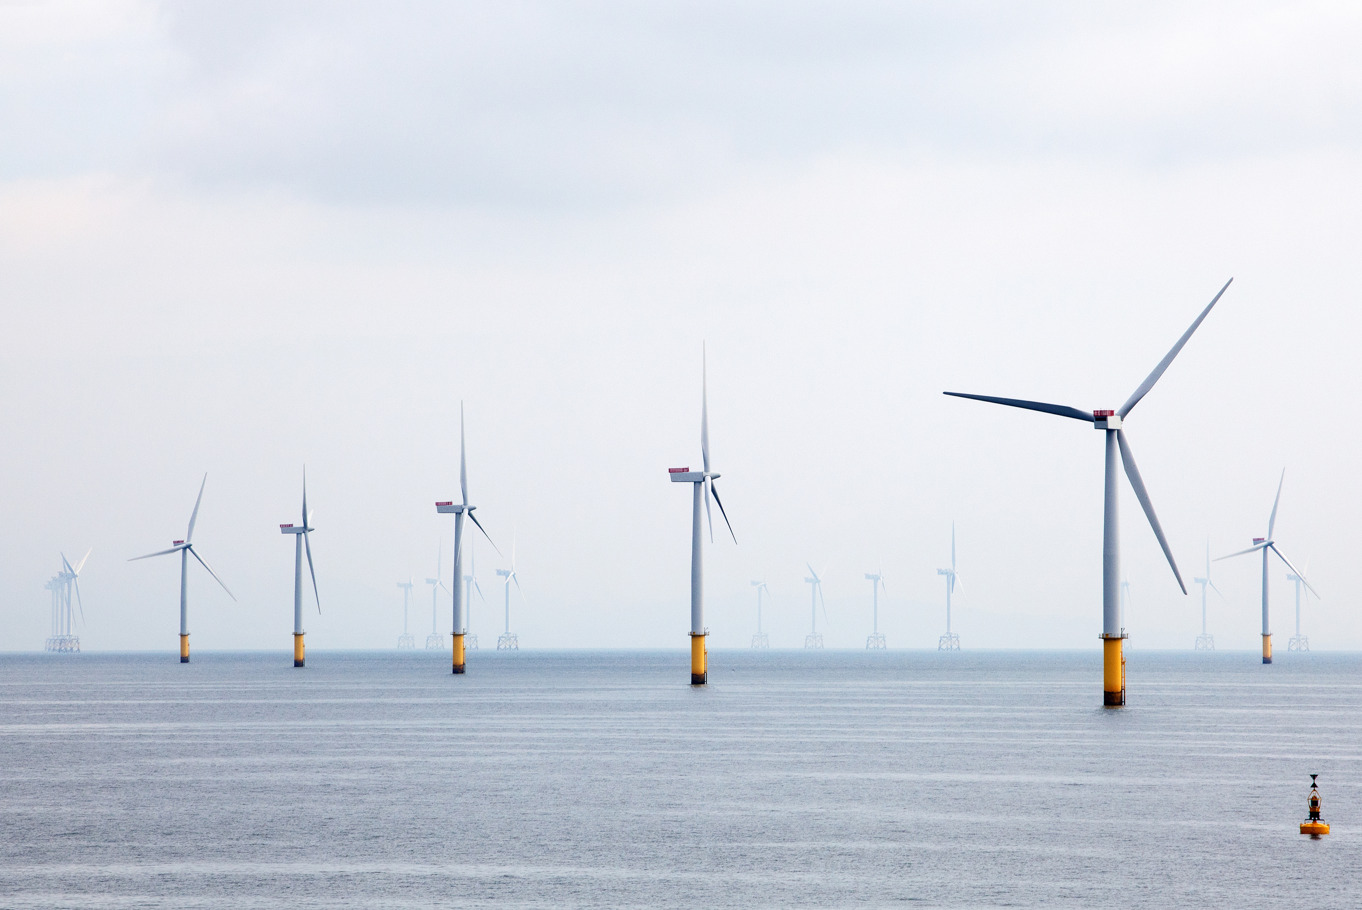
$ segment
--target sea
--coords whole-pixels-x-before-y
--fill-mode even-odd
[[[1250,652],[1128,652],[1128,707],[1102,709],[1100,652],[712,651],[709,686],[690,687],[687,649],[670,652],[469,652],[467,675],[451,675],[448,651],[309,652],[305,669],[292,668],[290,653],[196,653],[187,666],[170,653],[0,654],[0,908],[394,908],[1135,907],[1362,907],[1362,654],[1282,653],[1270,667]],[[1312,773],[1317,773],[1331,835],[1316,840],[1299,834]]]

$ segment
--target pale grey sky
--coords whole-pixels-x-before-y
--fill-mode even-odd
[[[401,629],[399,578],[428,576],[453,527],[431,505],[457,491],[458,401],[467,403],[471,491],[487,528],[508,553],[513,536],[528,604],[513,607],[524,646],[686,647],[690,494],[668,483],[665,468],[698,463],[700,345],[708,341],[712,448],[739,543],[708,548],[708,619],[715,647],[744,646],[754,628],[753,578],[769,581],[772,645],[800,646],[809,621],[804,561],[826,569],[829,645],[860,647],[870,624],[869,570],[886,574],[880,621],[892,647],[931,647],[944,629],[942,566],[957,522],[962,582],[955,619],[966,647],[1095,647],[1100,625],[1101,439],[1080,423],[941,397],[943,388],[1057,401],[1086,409],[1119,406],[1228,276],[1236,283],[1127,426],[1135,454],[1186,578],[1199,573],[1206,538],[1222,554],[1263,533],[1280,469],[1288,468],[1276,537],[1325,595],[1305,613],[1314,647],[1361,648],[1356,476],[1359,321],[1353,291],[1362,198],[1358,46],[1362,15],[1352,4],[551,4],[73,4],[0,2],[0,369],[6,521],[0,543],[0,650],[40,648],[48,624],[45,582],[68,557],[95,548],[83,579],[86,648],[174,648],[178,571],[174,560],[123,561],[181,538],[202,472],[210,473],[195,542],[241,600],[233,605],[201,571],[190,577],[193,647],[289,647],[293,547],[276,526],[296,517],[302,462],[308,463],[323,616],[308,619],[309,647],[390,647]],[[1197,597],[1182,598],[1128,490],[1121,520],[1133,647],[1189,647],[1200,628]],[[1210,624],[1221,647],[1257,647],[1257,563],[1219,563]],[[481,546],[474,628],[488,642],[500,601],[493,553]],[[1290,585],[1274,570],[1274,627],[1281,650],[1293,627]],[[429,630],[429,589],[419,587],[413,631]]]

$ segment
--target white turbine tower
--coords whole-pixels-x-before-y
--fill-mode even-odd
[[[752,636],[751,648],[756,649],[769,649],[769,639],[762,626],[762,603],[763,593],[770,594],[769,589],[765,581],[754,580],[749,583],[756,589],[757,597],[757,632]]]
[[[201,486],[189,523],[185,539],[174,541],[171,548],[133,558],[127,561],[134,561],[178,552],[181,558],[180,601],[180,663],[189,663],[189,636],[187,618],[187,559],[191,554],[235,602],[235,597],[199,554],[193,548],[192,537],[206,481],[205,473]]]
[[[1287,579],[1293,582],[1295,590],[1295,635],[1289,640],[1288,651],[1310,651],[1308,637],[1301,634],[1301,612],[1302,590],[1305,585],[1305,578],[1298,574],[1293,572],[1287,575]],[[1309,588],[1305,589],[1307,599],[1309,594]]]
[[[80,651],[80,640],[75,631],[77,607],[80,612],[80,621],[84,622],[83,609],[78,580],[81,570],[92,551],[88,551],[74,567],[61,553],[63,569],[50,583],[54,598],[54,621],[53,636],[47,644],[46,650],[75,653]]]
[[[1127,635],[1120,625],[1119,587],[1120,567],[1118,504],[1117,452],[1129,480],[1182,591],[1186,590],[1138,470],[1122,426],[1130,412],[1153,387],[1229,286],[1227,282],[1150,374],[1119,409],[1085,411],[1069,406],[1034,401],[950,392],[944,394],[1057,415],[1088,422],[1104,433],[1105,447],[1103,553],[1103,629],[1101,636],[1104,653],[1104,707],[1118,707],[1125,704],[1125,676],[1122,644]]]
[[[955,588],[959,582],[956,567],[956,550],[955,527],[952,521],[951,548],[951,564],[949,568],[937,568],[937,575],[946,577],[946,633],[939,637],[938,651],[960,651],[959,635],[952,631],[952,599]]]
[[[464,636],[467,630],[462,593],[464,587],[458,583],[462,570],[461,556],[464,518],[469,517],[496,550],[496,546],[473,513],[477,506],[469,504],[468,495],[463,406],[461,401],[460,410],[460,483],[462,502],[444,501],[435,503],[438,514],[455,514],[455,535],[453,559],[453,578],[455,582],[452,588],[453,611],[452,636],[452,674],[462,674],[466,672]]]
[[[438,591],[442,588],[448,591],[442,580],[442,541],[437,550],[437,573],[435,578],[426,578],[425,582],[432,587],[432,629],[426,640],[426,650],[441,650],[443,646],[443,638],[438,632]]]
[[[1275,553],[1295,576],[1302,576],[1302,581],[1311,592],[1317,594],[1303,576],[1277,548],[1273,536],[1285,471],[1283,470],[1269,520],[1266,538],[1253,538],[1253,547],[1217,558],[1218,561],[1260,551],[1262,555],[1262,663],[1267,664],[1272,663],[1271,637],[1269,618],[1269,592],[1268,551]]]
[[[692,522],[691,586],[691,685],[703,685],[707,684],[707,629],[704,624],[703,599],[702,544],[700,514],[702,497],[712,544],[713,540],[712,515],[709,504],[711,496],[718,505],[736,546],[736,539],[714,483],[721,475],[711,471],[707,422],[707,378],[704,352],[702,347],[702,401],[701,446],[703,470],[699,472],[690,471],[689,467],[668,469],[671,482],[693,483]]]
[[[1201,651],[1210,651],[1215,649],[1213,636],[1207,632],[1207,588],[1214,590],[1223,600],[1223,596],[1211,579],[1210,567],[1211,563],[1209,541],[1208,537],[1206,544],[1206,550],[1205,573],[1204,577],[1194,577],[1193,582],[1201,587],[1201,607],[1202,629],[1195,642],[1194,650]]]
[[[465,602],[469,627],[471,631],[471,595],[475,590],[480,600],[485,604],[486,600],[476,579],[476,543],[470,543],[470,573],[462,577],[465,587]],[[479,646],[477,634],[466,630],[465,637],[465,644],[466,650],[477,650]]]
[[[518,636],[510,632],[509,615],[510,586],[513,582],[524,603],[523,590],[519,583],[515,563],[515,555],[516,549],[514,534],[513,541],[511,564],[509,569],[497,569],[496,574],[504,579],[504,632],[498,637],[497,650],[518,650]]]
[[[1128,628],[1126,620],[1126,610],[1127,606],[1130,602],[1130,590],[1131,586],[1129,580],[1122,580],[1120,592],[1120,625],[1123,629]]]
[[[304,467],[302,498],[302,525],[280,524],[280,533],[295,536],[294,621],[294,667],[305,667],[304,632],[302,618],[303,587],[301,569],[305,549],[307,562],[314,589],[314,598],[320,615],[320,603],[310,545],[310,533],[315,529],[310,526],[312,515],[307,506],[306,477]]]
[[[811,585],[811,632],[806,638],[805,649],[822,649],[824,646],[822,634],[817,631],[816,623],[817,608],[820,601],[822,601],[826,619],[826,607],[821,588],[822,580],[818,573],[806,562],[811,577],[805,577],[804,581]]]
[[[884,583],[881,572],[864,574],[864,579],[872,581],[873,607],[873,621],[872,634],[867,638],[866,649],[871,650],[886,650],[886,640],[884,635],[878,631],[878,594],[882,588],[887,595],[887,588]]]
[[[398,641],[397,649],[414,649],[414,638],[409,632],[408,623],[411,592],[415,585],[413,580],[409,578],[408,582],[398,582],[397,586],[404,591],[404,621],[403,632]]]

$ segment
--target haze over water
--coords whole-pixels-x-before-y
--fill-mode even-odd
[[[315,653],[296,671],[283,653],[198,653],[187,667],[165,654],[51,656],[7,655],[0,665],[0,903],[6,907],[611,906],[709,907],[964,906],[1358,906],[1362,893],[1356,875],[1362,655],[1284,655],[1269,668],[1247,652],[1129,654],[1130,708],[1102,711],[1098,653],[713,653],[710,687],[691,690],[679,652],[472,654],[466,678],[451,678],[445,653]],[[1319,772],[1332,835],[1317,842],[1299,836],[1310,772]]]

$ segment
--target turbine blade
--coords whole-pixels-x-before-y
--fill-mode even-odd
[[[816,580],[820,577],[818,575],[812,567],[810,563],[806,561],[806,567],[809,571],[811,576]]]
[[[959,580],[959,576],[953,571],[950,579],[951,593],[953,594],[956,586],[958,585],[963,590],[963,583]]]
[[[92,548],[87,550],[87,552],[75,566],[75,574],[79,575],[85,564],[92,552]]]
[[[1215,558],[1213,561],[1221,561],[1241,555],[1257,552],[1265,548],[1268,545],[1265,543],[1260,543],[1246,549],[1220,557]]]
[[[305,529],[309,524],[309,515],[307,505],[306,474],[306,469],[304,464],[303,474],[302,509],[302,525]]]
[[[203,478],[194,509],[191,515],[185,540],[186,544],[192,543],[192,536],[196,521],[204,489],[206,485],[206,472]]]
[[[467,511],[467,515],[484,535],[493,546],[498,555],[501,555],[499,550],[488,534],[480,523],[476,518],[472,511]]]
[[[1053,414],[1094,423],[1095,419],[1091,412],[1086,412],[1069,406],[1026,400],[952,392],[943,392],[944,395],[1000,404],[1007,406]]]
[[[310,548],[310,534],[307,532],[303,532],[303,537],[308,564],[309,570],[314,588],[314,596],[317,606],[319,614],[321,613],[320,606],[320,601],[312,555]]]
[[[235,597],[232,593],[200,555],[191,547],[186,547],[191,555],[205,568],[214,579],[233,600],[236,601]]]
[[[1267,538],[1270,542],[1273,537],[1273,532],[1280,499],[1280,495],[1284,481],[1284,476],[1285,470],[1284,468],[1279,483],[1279,487],[1274,502],[1269,521],[1269,526],[1267,534]]]
[[[514,582],[516,588],[522,599],[522,602],[527,604],[527,600],[519,583],[517,575],[513,573],[510,577],[510,580]]]
[[[466,448],[464,434],[464,408],[462,400],[460,406],[460,481],[463,505],[467,508],[468,502],[467,478],[466,463]]]
[[[718,505],[722,515],[729,530],[735,545],[737,544],[736,537],[727,516],[721,500],[717,491],[717,487],[712,480],[709,483],[710,490],[712,491],[715,501]]]
[[[1320,596],[1310,584],[1303,574],[1277,549],[1275,545],[1269,544],[1268,548],[1280,558],[1292,572],[1300,578],[1302,582],[1311,593],[1314,593],[1317,598]]]
[[[61,557],[64,569],[69,574],[75,574],[69,562],[62,552]]]
[[[82,626],[85,624],[83,613],[83,604],[79,587],[78,578],[72,578]]]
[[[711,494],[711,482],[707,476],[703,481],[705,488],[705,504],[707,524],[710,538],[712,544],[714,541],[713,534],[712,513],[710,504]]]
[[[473,581],[473,588],[478,594],[480,599],[485,603],[485,597],[482,592],[479,584],[475,578]]]
[[[1185,595],[1187,591],[1171,551],[1137,467],[1123,430],[1117,429],[1117,439],[1126,473],[1130,482],[1182,591]]]
[[[954,522],[952,522],[952,539],[951,550],[952,562],[951,567],[953,574],[956,568],[956,550],[955,527]]]
[[[126,561],[136,561],[161,555],[165,555],[176,552],[185,548],[182,546],[175,546],[168,549],[152,553],[137,557],[131,558]]]
[[[1214,583],[1207,579],[1207,583],[1211,589],[1217,593],[1223,600],[1224,596],[1223,594]]]
[[[1229,286],[1233,279],[1231,277],[1203,310],[1151,373],[1117,412],[1120,417],[1124,418],[1152,388],[1165,371]]]
[[[702,341],[702,416],[701,439],[703,470],[706,474],[710,472],[707,414],[707,371],[705,347]]]

